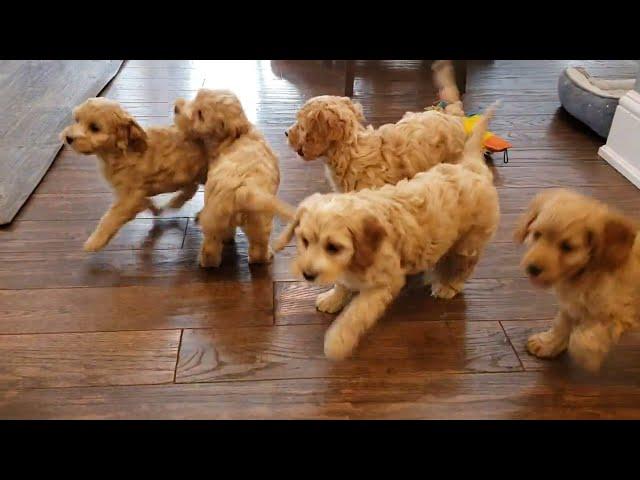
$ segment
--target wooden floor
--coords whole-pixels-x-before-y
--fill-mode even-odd
[[[596,76],[635,77],[635,62],[498,61],[469,65],[466,111],[480,110],[496,98],[504,101],[490,128],[513,142],[509,165],[494,159],[503,215],[500,230],[462,296],[450,302],[434,300],[414,281],[362,344],[353,360],[333,364],[323,359],[323,334],[332,317],[315,311],[313,302],[318,290],[289,274],[290,245],[269,267],[247,267],[246,240],[238,233],[236,246],[226,249],[223,268],[205,271],[196,266],[201,234],[192,219],[203,203],[201,193],[174,216],[154,221],[148,211],[126,226],[105,251],[91,255],[82,252],[81,245],[111,201],[111,193],[96,171],[96,160],[63,150],[34,194],[10,226],[0,231],[0,418],[640,418],[640,335],[630,335],[613,354],[599,378],[581,374],[564,358],[554,362],[538,361],[523,350],[527,334],[547,327],[556,307],[552,295],[533,288],[518,269],[519,250],[510,242],[516,216],[539,188],[565,185],[593,195],[637,217],[640,192],[596,155],[602,141],[559,110],[556,86],[559,72],[568,64],[583,64]],[[122,102],[144,125],[169,122],[174,98],[193,95],[199,87],[230,87],[239,95],[251,120],[257,123],[280,156],[282,172],[281,197],[295,203],[314,192],[329,190],[320,161],[304,163],[286,146],[284,131],[305,99],[315,95],[343,93],[343,67],[314,62],[264,61],[128,61],[105,95]],[[420,110],[435,100],[429,72],[420,62],[367,62],[357,62],[354,97],[363,104],[367,119],[375,125],[397,121],[406,110]]]

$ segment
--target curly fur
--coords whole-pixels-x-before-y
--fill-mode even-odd
[[[319,96],[309,100],[297,113],[297,120],[286,132],[290,146],[307,161],[326,156],[327,176],[335,191],[346,192],[379,187],[385,184],[395,184],[400,180],[413,177],[416,173],[426,171],[435,165],[459,157],[463,150],[466,137],[460,118],[433,110],[417,113],[407,112],[398,123],[384,125],[377,129],[362,126],[364,118],[360,104],[353,102],[347,97]]]
[[[201,267],[215,267],[220,266],[223,242],[233,240],[237,226],[241,227],[249,241],[249,263],[265,263],[270,261],[273,255],[269,243],[274,213],[290,220],[293,209],[275,197],[279,186],[280,176],[277,157],[263,136],[248,120],[237,97],[231,91],[201,89],[192,102],[181,99],[175,100],[175,123],[187,136],[205,141],[211,161],[205,187],[205,205],[198,217],[204,236],[199,259]]]
[[[200,183],[204,183],[207,171],[207,156],[202,142],[189,139],[174,126],[143,128],[117,102],[101,98],[91,98],[73,110],[75,122],[62,131],[59,137],[78,153],[98,156],[103,175],[113,188],[116,198],[114,203],[100,221],[96,229],[84,244],[84,250],[93,252],[102,249],[126,222],[132,220],[141,210],[150,209],[156,216],[162,211],[148,198],[157,194],[180,191],[168,204],[168,208],[179,208],[195,194]]]
[[[549,189],[537,195],[530,204],[528,210],[521,218],[514,237],[518,243],[525,243],[529,246],[522,259],[522,266],[534,284],[544,287],[553,287],[560,307],[550,330],[529,337],[527,345],[529,352],[541,358],[551,358],[568,349],[570,356],[587,371],[597,372],[612,346],[616,344],[621,334],[637,323],[640,316],[640,244],[637,227],[633,222],[596,200],[565,189]]]
[[[281,249],[295,233],[297,240],[297,254],[292,268],[308,280],[321,284],[335,284],[334,288],[318,297],[316,305],[319,310],[334,313],[346,307],[327,332],[325,339],[325,353],[329,358],[340,359],[350,355],[362,335],[373,326],[404,285],[406,275],[433,269],[432,295],[443,298],[451,298],[462,290],[464,282],[471,274],[483,249],[496,230],[499,219],[498,194],[493,184],[491,172],[485,164],[482,151],[482,137],[492,110],[476,126],[457,164],[440,164],[425,172],[419,173],[411,180],[401,180],[398,184],[346,193],[314,194],[303,201],[298,207],[294,221],[287,226],[275,247]],[[350,302],[353,292],[360,292]]]

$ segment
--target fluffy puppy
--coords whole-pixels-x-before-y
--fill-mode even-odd
[[[366,188],[376,188],[386,184],[395,184],[400,180],[413,177],[416,173],[426,171],[433,166],[460,156],[463,150],[466,137],[460,118],[434,110],[417,113],[408,112],[398,123],[384,125],[377,129],[362,126],[364,118],[360,104],[353,102],[348,97],[320,96],[308,100],[297,114],[297,120],[286,132],[290,146],[305,160],[312,160],[325,156],[327,176],[335,191],[344,192],[355,191]]]
[[[176,125],[189,137],[204,141],[211,161],[205,186],[205,205],[198,217],[204,236],[199,259],[201,267],[216,267],[220,265],[223,242],[232,240],[237,226],[241,227],[249,241],[249,263],[265,263],[270,261],[273,255],[269,243],[274,213],[290,220],[293,209],[276,197],[280,179],[278,159],[260,132],[249,122],[237,97],[231,91],[201,89],[192,101],[177,99],[174,107]]]
[[[456,83],[454,66],[450,60],[438,60],[432,64],[432,70],[434,73],[434,83],[438,89],[438,95],[440,102],[444,103],[443,109],[445,113],[456,116],[464,116],[463,104],[460,97],[460,93]]]
[[[483,249],[495,232],[499,219],[498,194],[493,184],[491,172],[485,164],[482,151],[482,139],[492,108],[476,126],[457,164],[441,164],[397,184],[347,193],[315,194],[304,200],[298,207],[294,221],[288,225],[275,247],[280,250],[295,233],[297,240],[297,254],[292,267],[309,281],[320,284],[334,284],[333,289],[318,296],[316,306],[320,311],[334,313],[348,305],[326,333],[324,349],[328,358],[343,359],[351,353],[364,333],[374,325],[405,284],[405,276],[433,269],[432,295],[442,298],[451,298],[461,291],[466,280],[472,273]],[[350,302],[352,292],[360,292]]]
[[[560,307],[550,330],[530,336],[527,345],[528,351],[539,358],[553,358],[568,348],[570,356],[586,370],[597,372],[610,349],[622,334],[640,319],[640,244],[637,233],[637,226],[630,220],[598,201],[565,189],[549,189],[535,196],[514,233],[517,243],[527,243],[528,249],[520,262],[533,284],[543,287],[553,287]]]
[[[101,98],[90,98],[73,110],[75,122],[62,131],[60,138],[78,153],[97,156],[104,176],[114,190],[116,199],[84,245],[84,250],[92,252],[102,249],[126,222],[131,220],[141,211],[149,209],[157,216],[161,210],[148,198],[157,194],[180,191],[168,204],[168,208],[179,208],[195,194],[199,184],[206,180],[207,160],[203,143],[189,139],[174,126],[143,129],[117,102]]]

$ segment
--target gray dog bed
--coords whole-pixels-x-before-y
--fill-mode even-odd
[[[628,91],[634,88],[635,79],[594,79],[582,68],[569,67],[562,72],[558,84],[558,90],[561,104],[568,113],[585,124],[602,137],[607,138],[612,123],[614,114],[620,98]]]

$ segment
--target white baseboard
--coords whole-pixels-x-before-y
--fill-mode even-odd
[[[638,188],[640,188],[640,169],[627,161],[608,145],[605,145],[599,148],[598,154]]]
[[[640,94],[632,90],[623,96],[616,110],[610,132],[606,144],[599,149],[598,154],[636,186],[640,189]]]

